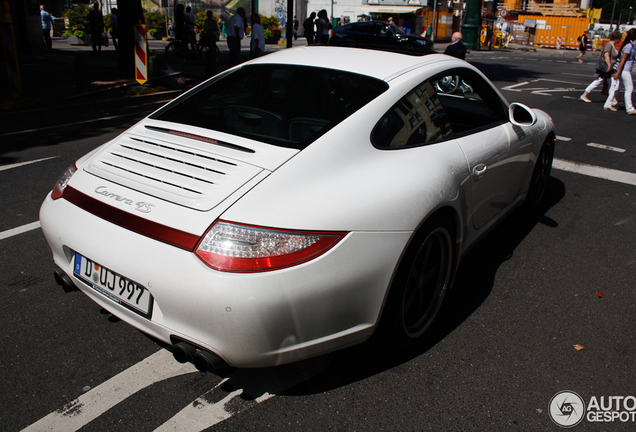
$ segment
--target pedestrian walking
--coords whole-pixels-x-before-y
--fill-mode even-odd
[[[451,38],[452,42],[445,50],[444,54],[450,55],[460,59],[465,59],[467,48],[461,41],[463,37],[461,31],[453,33]]]
[[[293,36],[294,40],[297,40],[297,36],[299,25],[299,20],[296,18],[298,17],[294,15],[293,22]]]
[[[609,92],[606,100],[604,104],[604,109],[610,111],[617,111],[616,106],[618,102],[615,97],[620,85],[620,81],[614,74],[618,66],[618,62],[619,54],[616,48],[616,45],[621,42],[622,36],[622,32],[616,31],[611,34],[614,34],[614,47],[610,61],[611,62],[607,72],[609,75],[608,80],[610,80],[609,85]]]
[[[44,40],[48,50],[52,49],[51,31],[52,25],[52,18],[49,12],[47,12],[44,5],[40,5],[40,12],[42,29]]]
[[[632,72],[636,49],[635,51],[634,41],[636,38],[636,29],[632,29],[627,35],[622,45],[619,63],[617,70],[612,76],[617,82],[619,78],[622,80],[624,88],[624,103],[627,114],[636,115],[636,110],[633,105],[632,100],[633,85]],[[610,95],[612,95],[612,90],[610,87]],[[616,91],[618,91],[618,87],[617,85]]]
[[[217,53],[217,48],[216,43],[219,39],[219,27],[218,22],[213,15],[212,11],[209,9],[206,13],[206,19],[204,23],[204,38],[203,42],[207,45],[208,49],[206,52],[205,65],[205,71],[206,77],[210,77],[214,75],[216,71]]]
[[[193,52],[196,51],[196,23],[195,25],[196,18],[192,11],[191,6],[187,6],[185,10],[185,19],[186,21],[185,28],[188,40],[190,41],[191,48]]]
[[[241,41],[244,37],[245,33],[245,27],[244,22],[246,15],[244,8],[238,8],[237,13],[230,18],[227,29],[227,43],[230,53],[230,64],[233,66],[239,63],[241,45]]]
[[[577,59],[580,63],[584,63],[582,59],[582,58],[585,54],[586,53],[588,40],[587,35],[585,30],[582,35],[577,38],[577,40],[579,43],[579,49],[580,53],[577,57]]]
[[[318,12],[318,17],[315,22],[316,26],[316,43],[320,45],[328,45],[329,39],[329,20],[326,9],[323,9]]]
[[[222,16],[220,20],[221,33],[221,37],[222,39],[226,39],[227,37],[227,25],[226,21]]]
[[[89,22],[92,44],[93,53],[97,52],[101,55],[102,41],[102,33],[104,32],[104,28],[103,15],[100,9],[98,1],[93,4],[93,9],[89,13]]]
[[[118,50],[118,9],[116,8],[112,8],[111,11],[111,37],[113,41],[113,44],[116,50]]]
[[[314,21],[316,17],[316,12],[311,12],[310,16],[305,20],[303,24],[304,34],[306,38],[308,45],[314,45],[314,37],[315,33],[314,26]]]
[[[586,102],[592,102],[587,96],[597,87],[602,84],[607,79],[611,79],[613,66],[615,65],[618,57],[618,52],[615,47],[615,44],[621,40],[622,36],[621,32],[615,31],[610,34],[609,40],[604,47],[601,53],[601,57],[604,59],[607,69],[604,71],[598,70],[595,75],[597,78],[586,88],[584,93],[578,98]],[[612,96],[611,100],[608,96],[609,104],[609,110],[617,110],[613,107],[617,102]]]

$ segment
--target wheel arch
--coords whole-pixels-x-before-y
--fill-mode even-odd
[[[443,220],[447,223],[450,230],[451,239],[453,247],[451,275],[448,288],[451,289],[458,266],[461,254],[461,240],[463,236],[463,228],[461,222],[461,218],[457,210],[450,205],[446,205],[437,209],[422,220],[417,228],[412,234],[410,239],[403,249],[400,257],[393,271],[393,275],[385,293],[383,302],[376,323],[376,329],[382,326],[383,317],[386,316],[385,312],[392,289],[397,278],[404,264],[405,258],[409,256],[409,252],[414,246],[414,242],[418,239],[420,234],[432,224]]]

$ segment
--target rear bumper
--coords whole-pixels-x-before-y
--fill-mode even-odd
[[[40,216],[43,231],[53,253],[54,261],[73,281],[75,285],[99,305],[140,330],[168,344],[172,337],[187,341],[213,352],[232,367],[263,367],[292,362],[361,342],[370,336],[377,324],[388,288],[401,253],[411,236],[411,232],[352,232],[329,252],[311,261],[288,269],[256,274],[223,273],[211,269],[201,262],[193,253],[164,244],[117,226],[84,211],[63,199],[53,201],[49,196],[42,205]],[[152,317],[147,319],[107,298],[72,275],[75,251],[146,287],[154,298]]]

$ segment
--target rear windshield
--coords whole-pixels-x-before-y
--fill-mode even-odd
[[[302,149],[383,92],[388,88],[386,82],[365,76],[328,69],[280,65],[250,65],[203,85],[196,91],[170,104],[150,117],[154,119],[179,123],[210,129],[285,147]]]

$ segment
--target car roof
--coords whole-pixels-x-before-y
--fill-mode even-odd
[[[460,66],[466,66],[465,62],[440,54],[412,55],[380,50],[348,47],[322,46],[302,46],[278,51],[259,58],[248,64],[284,64],[328,68],[364,75],[387,81],[394,77],[416,68],[439,62],[449,62],[449,67]]]

